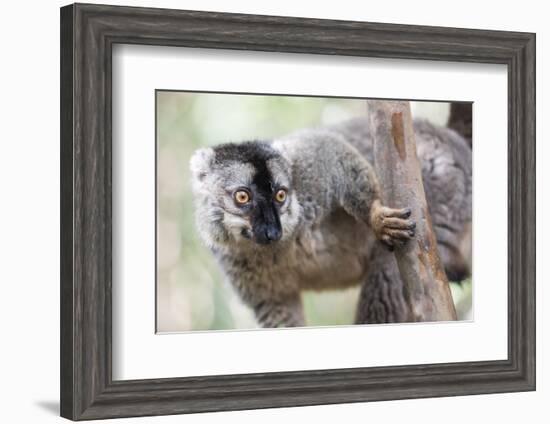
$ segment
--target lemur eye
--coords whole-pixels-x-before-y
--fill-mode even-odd
[[[250,200],[250,196],[247,192],[243,190],[240,190],[235,192],[234,197],[236,203],[242,205],[248,203]]]
[[[282,189],[279,189],[275,195],[275,200],[280,203],[282,203],[286,200],[287,194],[286,190]]]

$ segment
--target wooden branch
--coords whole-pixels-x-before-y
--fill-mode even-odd
[[[395,208],[409,207],[412,211],[411,217],[416,223],[416,236],[401,247],[396,248],[395,255],[404,286],[406,299],[411,309],[414,321],[443,321],[456,320],[456,314],[447,278],[439,257],[430,215],[427,206],[420,167],[416,152],[416,145],[409,101],[391,101],[369,100],[367,104],[374,141],[374,164],[380,183],[382,201],[384,205]]]

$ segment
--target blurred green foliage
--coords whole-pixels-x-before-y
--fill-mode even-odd
[[[364,113],[364,101],[349,99],[220,94],[158,91],[157,96],[157,235],[158,241],[157,262],[158,266],[157,285],[157,332],[176,332],[192,330],[216,330],[253,328],[257,325],[251,312],[238,298],[223,276],[212,255],[202,244],[195,229],[188,162],[195,149],[225,142],[272,138],[304,127],[336,123]],[[352,325],[359,288],[354,289],[317,293],[307,292],[303,296],[307,325]],[[412,112],[439,123],[444,122],[449,109],[445,103],[415,103]],[[453,296],[463,318],[469,318],[471,306],[471,282],[453,286]]]

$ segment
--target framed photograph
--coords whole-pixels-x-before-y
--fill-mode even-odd
[[[96,5],[76,4],[61,8],[61,416],[78,420],[535,390],[535,34],[526,33]]]

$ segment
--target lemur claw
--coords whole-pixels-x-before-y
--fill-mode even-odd
[[[379,201],[375,201],[372,206],[371,213],[371,226],[377,238],[392,251],[396,247],[404,245],[407,241],[415,236],[416,223],[410,218],[412,212],[410,208],[395,209],[383,206]]]

